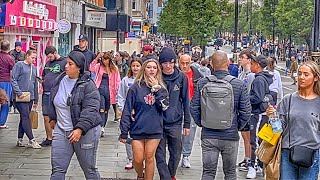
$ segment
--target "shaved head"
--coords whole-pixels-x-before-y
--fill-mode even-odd
[[[179,63],[180,69],[184,72],[189,72],[191,69],[191,56],[187,55],[188,54],[184,54],[180,56]]]
[[[228,61],[227,53],[226,53],[223,51],[219,50],[217,51],[210,57],[211,63],[214,69],[217,70],[223,70],[228,69],[229,59]]]

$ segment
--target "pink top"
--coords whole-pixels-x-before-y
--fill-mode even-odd
[[[109,74],[109,82],[110,100],[111,104],[116,104],[116,95],[117,95],[121,80],[120,75],[118,69],[116,73]],[[98,88],[99,88],[101,83],[102,77],[103,74],[106,73],[105,68],[100,66],[102,65],[96,61],[98,60],[94,60],[90,65],[89,70],[96,75],[94,81],[97,87]]]

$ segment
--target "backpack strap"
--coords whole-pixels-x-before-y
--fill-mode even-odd
[[[230,83],[231,83],[232,79],[233,80],[237,78],[231,75],[228,75],[224,77],[223,80],[225,80]]]
[[[217,78],[215,75],[210,75],[206,77],[210,82],[212,82],[218,79]]]

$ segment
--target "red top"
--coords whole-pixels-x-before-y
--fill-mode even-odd
[[[190,102],[194,94],[194,89],[193,76],[194,74],[192,70],[188,71],[190,72],[186,72],[186,73],[188,80],[188,87],[190,100]]]
[[[10,82],[10,71],[12,70],[15,63],[14,59],[13,58],[9,53],[1,52],[0,53],[0,82]]]

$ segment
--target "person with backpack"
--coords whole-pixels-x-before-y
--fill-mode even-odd
[[[202,128],[201,135],[202,160],[203,164],[202,180],[215,179],[218,164],[219,154],[222,154],[223,164],[223,171],[226,179],[231,180],[237,179],[237,174],[236,167],[239,142],[239,137],[238,130],[244,129],[250,118],[251,107],[247,90],[243,82],[228,74],[228,66],[229,64],[227,54],[222,51],[216,51],[210,58],[214,70],[213,75],[200,79],[196,85],[194,95],[191,104],[190,112],[196,124]]]
[[[185,136],[189,136],[190,132],[190,122],[191,122],[189,106],[190,106],[188,84],[188,80],[186,75],[178,69],[175,65],[177,57],[173,49],[168,47],[164,47],[160,53],[159,60],[162,70],[163,79],[167,87],[169,94],[169,102],[170,106],[163,114],[163,138],[160,142],[156,152],[156,158],[158,171],[160,176],[160,180],[176,180],[175,176],[181,158],[182,144],[182,134]],[[170,155],[168,165],[166,160],[166,148],[168,144],[169,153]]]
[[[263,166],[262,162],[258,161],[258,165],[255,169],[256,157],[255,153],[254,153],[257,147],[257,127],[259,131],[267,121],[268,123],[268,117],[265,115],[260,115],[265,113],[269,103],[274,105],[273,97],[270,92],[269,87],[273,82],[273,75],[263,69],[267,67],[267,58],[262,55],[256,56],[252,56],[251,67],[251,72],[255,73],[255,78],[252,83],[251,87],[250,96],[250,100],[252,108],[251,116],[250,121],[250,129],[251,155],[251,163],[248,169],[247,179],[255,179],[258,172],[262,172],[262,168]],[[256,126],[260,123],[259,127]],[[259,139],[259,145],[261,142]],[[261,120],[260,121],[260,116],[261,116]]]
[[[192,99],[194,92],[194,88],[197,82],[203,77],[199,71],[194,67],[191,66],[191,58],[189,55],[185,54],[180,56],[179,63],[180,69],[187,75],[188,81],[189,98]],[[196,133],[197,127],[197,125],[195,124],[193,119],[191,119],[190,131],[190,135],[188,136],[182,136],[182,153],[183,157],[181,163],[181,167],[188,168],[192,167],[191,166],[190,161],[190,157],[192,150],[194,139]]]

